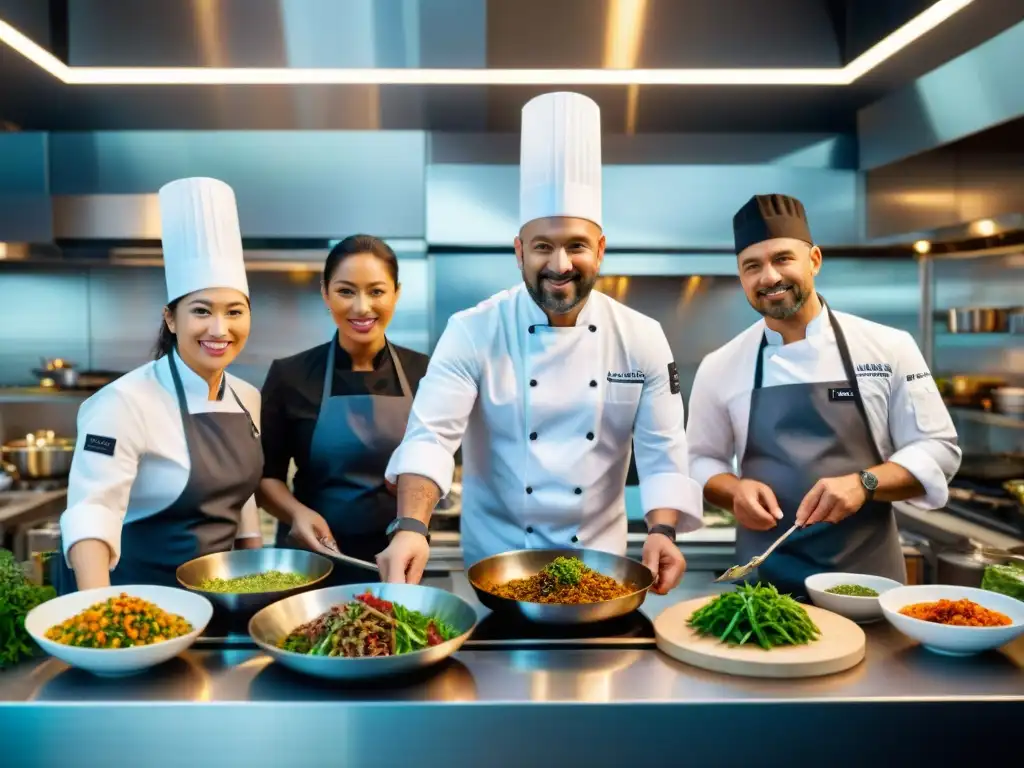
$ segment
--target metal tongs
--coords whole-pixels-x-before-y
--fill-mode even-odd
[[[340,552],[330,539],[326,537],[318,537],[319,542],[329,553],[327,556],[345,563],[379,573],[380,571],[379,567],[374,563],[351,557]]]
[[[781,536],[763,553],[754,557],[745,565],[734,565],[729,568],[720,576],[714,580],[716,583],[726,581],[734,581],[744,577],[760,566],[775,549],[799,527],[795,524]]]

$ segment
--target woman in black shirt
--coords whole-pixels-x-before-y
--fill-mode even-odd
[[[339,329],[330,342],[272,363],[262,390],[262,443],[266,462],[260,487],[262,504],[279,520],[277,546],[298,545],[321,551],[327,546],[372,563],[387,544],[386,527],[397,515],[396,497],[383,478],[387,462],[403,438],[414,392],[428,365],[424,354],[390,344],[384,336],[400,294],[397,260],[391,248],[378,238],[362,235],[347,238],[334,247],[326,259],[321,287],[323,298]],[[286,485],[290,459],[295,461],[294,494]],[[353,574],[356,580],[365,580],[368,572]]]

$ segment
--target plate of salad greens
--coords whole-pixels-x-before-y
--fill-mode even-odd
[[[303,674],[332,679],[357,679],[400,674],[441,662],[460,648],[476,626],[477,612],[467,601],[447,591],[422,585],[369,583],[328,588],[295,595],[268,606],[253,616],[249,624],[250,637],[265,651],[282,664]]]

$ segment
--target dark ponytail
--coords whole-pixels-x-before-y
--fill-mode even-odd
[[[354,255],[365,253],[369,253],[384,262],[396,288],[398,284],[398,260],[392,248],[381,239],[370,235],[353,235],[346,238],[333,247],[327,257],[323,272],[323,285],[327,287],[339,265],[347,258]]]
[[[169,328],[166,322],[166,319],[162,318],[161,323],[160,330],[153,350],[154,360],[158,360],[163,357],[169,355],[176,346],[177,342],[176,335]],[[173,314],[182,298],[178,298],[167,304],[167,309]]]

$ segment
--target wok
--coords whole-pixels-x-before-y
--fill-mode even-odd
[[[468,578],[481,603],[496,613],[548,624],[581,624],[598,622],[622,616],[636,610],[641,606],[654,582],[654,575],[643,564],[628,558],[603,551],[586,549],[546,549],[542,550],[517,550],[488,557],[472,565],[467,572]],[[637,590],[625,596],[596,603],[574,604],[532,603],[500,597],[489,592],[482,586],[489,583],[502,583],[512,579],[534,576],[558,556],[579,558],[590,568],[621,583],[627,582],[638,585]]]
[[[217,607],[231,613],[249,615],[269,604],[314,588],[332,572],[333,564],[324,556],[305,550],[266,547],[261,549],[235,550],[210,554],[188,561],[176,569],[176,580],[184,587],[205,597]],[[273,570],[288,573],[298,573],[313,579],[309,583],[288,589],[255,593],[222,593],[203,590],[199,586],[206,578],[219,578],[228,579]]]
[[[260,610],[249,620],[249,634],[258,646],[282,665],[300,673],[319,678],[342,680],[357,680],[403,674],[438,664],[458,650],[474,630],[477,620],[476,611],[469,603],[454,594],[437,588],[410,584],[365,583],[327,588],[303,593],[276,602]],[[278,648],[278,643],[298,627],[316,618],[335,606],[348,602],[367,591],[380,598],[446,621],[459,631],[460,635],[443,643],[419,651],[393,656],[352,658],[306,655]]]
[[[1003,482],[1020,478],[1024,480],[1024,455],[1018,454],[967,454],[962,457],[961,465],[955,477],[981,482]]]

